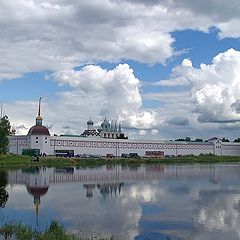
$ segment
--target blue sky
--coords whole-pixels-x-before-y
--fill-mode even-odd
[[[103,118],[120,121],[131,138],[145,138],[172,139],[186,136],[207,138],[216,135],[233,139],[239,137],[236,130],[240,131],[240,83],[240,32],[238,27],[240,22],[240,4],[232,0],[226,3],[222,1],[194,2],[187,0],[172,1],[164,0],[143,1],[139,0],[116,0],[69,2],[64,0],[46,1],[11,0],[5,3],[0,3],[0,34],[0,52],[2,57],[0,61],[0,103],[4,103],[4,110],[19,134],[25,134],[34,121],[37,110],[37,101],[40,96],[44,99],[42,113],[46,124],[52,133],[81,133],[85,128],[86,122],[91,115],[97,128]]]

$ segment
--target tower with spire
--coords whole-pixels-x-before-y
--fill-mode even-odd
[[[42,125],[43,117],[42,119],[41,112],[41,96],[39,99],[38,110],[38,114],[36,118],[36,125]]]

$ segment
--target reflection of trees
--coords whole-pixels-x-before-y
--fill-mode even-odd
[[[97,187],[104,198],[105,200],[106,198],[109,194],[112,196],[114,192],[115,197],[117,196],[117,192],[120,196],[122,186],[124,186],[124,183],[105,183],[101,184],[98,184]]]
[[[22,169],[23,174],[24,173],[31,174],[39,174],[39,171],[40,167],[28,167],[30,168]]]
[[[4,208],[5,206],[9,196],[6,190],[5,189],[5,188],[7,184],[7,175],[6,171],[2,170],[0,170],[0,208]]]

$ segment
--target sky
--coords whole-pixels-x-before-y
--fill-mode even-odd
[[[90,117],[97,129],[105,117],[110,121],[114,120],[121,122],[123,129],[130,139],[148,139],[171,140],[187,137],[207,139],[214,136],[226,137],[232,140],[239,137],[240,127],[240,1],[232,0],[211,0],[203,1],[181,0],[97,0],[88,1],[69,0],[9,0],[0,2],[0,102],[6,115],[19,134],[26,134],[31,126],[35,124],[39,97],[42,97],[42,114],[44,122],[52,134],[79,134],[83,132]]]

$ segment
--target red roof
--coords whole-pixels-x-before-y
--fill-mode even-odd
[[[34,126],[33,126],[29,129],[28,134],[29,135],[50,135],[49,130],[44,126],[40,125],[36,125]]]
[[[48,187],[27,187],[27,189],[28,193],[34,196],[40,196],[38,197],[45,195],[47,193],[48,189]]]

